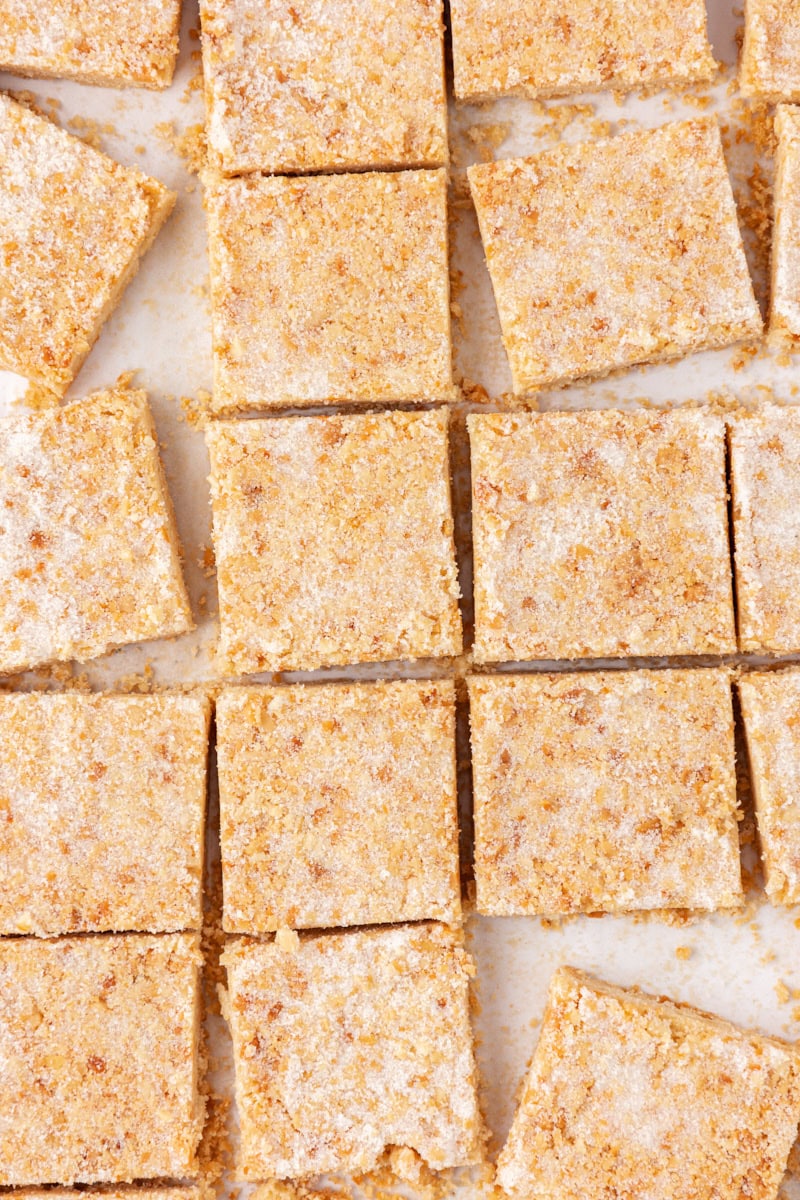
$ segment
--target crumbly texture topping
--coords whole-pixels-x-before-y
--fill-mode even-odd
[[[209,144],[216,167],[228,175],[257,171],[276,173],[443,165],[447,160],[447,115],[444,76],[441,0],[384,0],[378,5],[357,0],[262,0],[256,6],[248,0],[201,0],[203,55]]]
[[[578,0],[567,8],[558,0],[528,0],[510,5],[506,0],[451,0],[450,9],[452,27],[455,95],[461,100],[484,100],[507,94],[544,97],[605,89],[628,91],[644,86],[679,85],[712,78],[717,70],[706,33],[706,14],[704,0],[689,0],[676,6],[665,0],[611,0],[602,7],[602,18],[593,0]]]
[[[204,1200],[201,1188],[192,1185],[174,1186],[153,1186],[146,1184],[137,1184],[118,1187],[106,1187],[94,1192],[83,1189],[54,1188],[26,1188],[22,1190],[14,1190],[4,1193],[8,1200],[92,1200],[93,1196],[100,1200]]]
[[[201,960],[198,934],[170,934],[159,936],[134,935],[46,940],[23,938],[0,940],[0,1061],[3,1065],[3,1103],[0,1107],[0,1185],[90,1182],[126,1182],[134,1179],[191,1177],[195,1172],[195,1152],[202,1128],[203,1104],[197,1089],[197,1047],[199,1024],[198,972]]]
[[[738,83],[739,89],[744,96],[758,96],[773,100],[800,100],[800,13],[794,0],[746,0],[744,36]]]
[[[729,430],[739,640],[742,651],[766,650],[784,652],[800,650],[800,613],[797,602],[800,585],[800,410],[767,403],[756,410],[742,410],[729,419]]]
[[[772,340],[795,347],[800,344],[800,199],[800,108],[781,104],[777,110],[775,120],[777,141],[773,231],[771,254],[771,275],[769,333]]]
[[[358,684],[226,689],[217,701],[217,747],[220,781],[220,833],[225,898],[224,927],[233,932],[263,932],[283,927],[318,928],[436,919],[457,923],[461,916],[460,904],[455,739],[455,698],[453,682],[396,681]]]
[[[201,889],[210,701],[203,697],[162,693],[149,696],[27,693],[0,694],[0,901],[0,935],[32,933],[43,935],[98,931],[136,930],[155,932],[200,928],[202,921]]]
[[[144,392],[121,389],[96,394],[58,409],[0,418],[0,673],[11,673],[52,661],[87,660],[122,644],[181,633],[194,628],[181,573],[179,548],[152,420]]]
[[[434,1170],[482,1160],[482,1132],[476,1093],[476,1074],[469,1014],[468,980],[474,969],[457,936],[440,925],[420,925],[308,937],[291,946],[242,941],[230,945],[224,956],[229,976],[237,1101],[241,1124],[241,1170],[247,1179],[297,1178],[329,1171],[369,1171],[389,1146],[412,1149]]]
[[[45,5],[39,0],[4,0],[0,33],[0,69],[27,76],[72,78],[80,82],[117,86],[132,85],[163,89],[171,82],[177,58],[181,0],[140,0],[130,6],[115,0],[49,0]]]
[[[345,402],[374,402],[449,399],[454,396],[451,360],[445,171],[419,171],[302,178],[256,178],[224,182],[210,188],[207,195],[211,266],[215,411]]]
[[[585,411],[577,413],[483,414],[468,417],[472,454],[475,623],[476,661],[725,653],[736,650],[727,526],[724,425],[720,417],[701,409],[660,412]]]
[[[0,367],[19,373],[60,396],[66,391],[146,251],[174,205],[175,195],[156,181],[119,164],[8,97],[0,94],[0,246]]]
[[[762,325],[745,258],[716,118],[710,116],[579,145],[561,144],[534,157],[472,166],[468,173],[516,393],[521,395],[581,377],[601,376],[616,368],[680,357],[698,349],[722,346],[760,334]]]
[[[795,904],[800,902],[800,730],[797,723],[800,710],[800,673],[796,669],[776,672],[755,672],[744,675],[738,684],[745,729],[766,891],[770,899],[776,904]]]
[[[498,1160],[497,1182],[512,1199],[632,1196],[658,1200],[741,1200],[773,1200],[777,1193],[800,1119],[800,1056],[793,1045],[746,1031],[683,1005],[606,985],[566,967],[555,973],[539,1039],[508,1140]]]
[[[461,631],[449,483],[446,409],[417,413],[395,412],[350,416],[297,417],[214,423],[206,433],[212,464],[211,487],[220,612],[219,664],[227,674],[452,655],[461,651]]]
[[[733,719],[729,677],[723,669],[478,676],[469,679],[475,808],[475,869],[478,911],[490,915],[534,914],[548,916],[579,912],[674,908],[710,910],[742,903],[738,832]]]

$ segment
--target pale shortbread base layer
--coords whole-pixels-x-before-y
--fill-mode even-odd
[[[800,710],[800,673],[796,669],[770,673],[750,673],[742,677],[738,685],[746,735],[766,892],[774,904],[800,904],[800,730],[797,723]]]
[[[69,933],[130,930],[157,932],[199,929],[202,922],[202,884],[207,755],[211,705],[207,697],[162,693],[155,696],[21,693],[0,695],[0,935],[33,933],[44,936]]]
[[[56,410],[0,417],[0,674],[18,672],[47,662],[90,659],[120,645],[183,633],[193,627],[180,564],[180,551],[151,416],[144,392],[118,389],[97,393]]]
[[[116,87],[133,86],[164,88],[171,84],[178,53],[181,0],[141,0],[131,5],[115,0],[4,0],[0,28],[0,69],[24,76],[74,79],[78,82]]]
[[[468,980],[475,970],[457,935],[441,926],[421,924],[296,939],[296,934],[270,943],[241,940],[227,947],[223,960],[228,969],[236,1077],[236,1096],[241,1125],[241,1170],[246,1179],[299,1178],[329,1171],[368,1172],[389,1147],[409,1148],[435,1170],[482,1161],[483,1149],[469,1011]]]
[[[590,411],[571,413],[473,415],[468,418],[472,456],[475,625],[475,657],[477,662],[726,653],[736,650],[727,523],[724,424],[719,416],[699,409],[664,412]]]
[[[677,908],[710,910],[742,903],[738,832],[733,717],[729,675],[725,670],[618,671],[598,673],[474,676],[469,679],[475,814],[475,870],[478,912],[491,915],[529,914],[551,916],[582,912]]]
[[[356,0],[261,0],[256,6],[247,0],[201,0],[203,56],[209,147],[215,166],[226,175],[253,172],[282,173],[444,165],[447,161],[447,126],[441,1],[385,0],[375,5]]]
[[[459,870],[455,738],[455,698],[453,682],[398,681],[357,684],[225,689],[217,700],[217,749],[220,783],[220,829],[226,930],[243,933],[273,931],[280,927],[325,928],[436,919],[456,924],[461,916]]]
[[[778,139],[774,196],[774,217],[771,252],[771,272],[769,334],[771,340],[793,346],[800,344],[800,201],[797,196],[800,189],[800,108],[780,104],[776,112],[775,127]]]
[[[783,100],[800,101],[800,14],[793,0],[746,0],[744,36],[738,82],[740,93],[745,96],[756,96],[775,101]]]
[[[0,940],[0,1060],[3,1064],[0,1116],[0,1184],[16,1186],[51,1183],[128,1182],[135,1179],[192,1177],[197,1169],[195,1154],[202,1128],[204,1103],[198,1092],[199,988],[200,947],[197,934],[131,935],[80,938]]]
[[[5,249],[0,269],[0,366],[26,377],[61,396],[74,378],[109,315],[174,205],[176,196],[154,180],[117,163],[6,96],[0,95],[0,241]]]
[[[606,985],[570,968],[560,968],[553,977],[547,1009],[512,1129],[497,1164],[497,1183],[512,1200],[584,1200],[588,1197],[634,1196],[646,1200],[775,1200],[800,1118],[800,1055],[793,1045],[749,1032],[682,1005]]]
[[[549,97],[599,90],[627,91],[643,87],[677,86],[714,77],[717,68],[707,37],[705,4],[700,0],[675,5],[666,0],[614,0],[604,5],[602,19],[593,0],[578,0],[567,8],[558,0],[528,0],[510,5],[506,0],[451,0],[450,13],[452,29],[455,95],[462,101],[483,101],[506,95]]]
[[[583,377],[596,377],[638,363],[663,361],[760,335],[762,324],[746,262],[716,117],[687,121],[579,145],[562,144],[535,157],[471,166],[468,174],[516,393],[523,395]]]

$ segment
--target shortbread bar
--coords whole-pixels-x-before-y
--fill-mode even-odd
[[[315,0],[200,0],[209,147],[214,165],[226,175],[259,172],[286,174],[354,169],[444,165],[447,160],[447,115],[445,91],[441,0],[383,0],[379,5],[350,0],[322,4]]]
[[[206,434],[212,463],[211,486],[220,611],[219,666],[228,674],[455,655],[462,649],[449,484],[447,410],[418,413],[387,412],[368,415],[295,417],[213,423]]]
[[[455,702],[453,682],[397,681],[333,685],[233,688],[223,691],[217,702],[217,741],[225,929],[234,932],[253,933],[286,928],[325,928],[433,919],[455,923],[461,918],[455,748]]]
[[[186,1178],[196,1174],[195,1152],[201,1133],[204,1105],[198,1090],[199,992],[200,937],[195,934],[129,935],[53,939],[17,938],[0,940],[0,1160],[0,1185],[18,1186],[55,1183],[126,1182],[136,1179]]]
[[[365,403],[451,399],[453,394],[450,329],[445,172],[439,170],[301,178],[255,178],[223,182],[209,189],[207,200],[210,245],[214,366],[214,407],[217,412],[345,402]]]
[[[684,1200],[689,1197],[723,1200],[775,1200],[800,1119],[800,1053],[792,1044],[741,1029],[721,1019],[668,1000],[610,986],[572,969],[562,967],[554,975],[537,1045],[509,1137],[497,1163],[497,1183],[512,1200],[551,1200],[555,1197],[646,1197],[650,1200]]]
[[[800,108],[781,104],[776,111],[775,126],[777,136],[776,173],[774,195],[774,221],[772,238],[769,331],[771,340],[794,347],[800,344],[800,201],[797,194],[800,189]]]
[[[744,36],[738,83],[741,93],[746,96],[758,96],[774,100],[800,100],[800,15],[793,0],[745,0],[745,17]]]
[[[800,900],[800,731],[797,726],[800,709],[800,672],[793,669],[774,672],[752,672],[743,676],[738,685],[746,736],[766,892],[774,904],[797,904]]]
[[[577,912],[615,912],[646,909],[717,909],[742,903],[731,689],[725,669],[475,676],[469,680],[475,811],[475,871],[478,911],[490,915],[530,914],[554,917]]]
[[[173,1200],[202,1200],[201,1189],[195,1185],[156,1186],[145,1184],[73,1189],[61,1187],[49,1188],[28,1188],[4,1192],[4,1200],[94,1200]]]
[[[237,1102],[241,1125],[240,1171],[245,1179],[298,1178],[330,1171],[361,1173],[374,1167],[389,1148],[412,1150],[434,1170],[478,1162],[482,1157],[482,1137],[469,1013],[468,980],[475,970],[457,935],[440,925],[419,925],[300,938],[286,934],[272,943],[241,940],[228,948],[223,959],[228,969]]]
[[[0,94],[0,309],[0,367],[18,373],[59,396],[64,394],[173,206],[176,196],[156,181],[119,164],[8,97]]]
[[[204,819],[210,702],[206,697],[164,693],[144,696],[28,693],[0,693],[0,935],[35,933],[39,935],[130,930],[162,932],[201,928]]]
[[[171,83],[178,53],[181,0],[140,0],[135,4],[120,3],[115,0],[36,0],[3,0],[0,27],[0,69],[24,76],[69,78],[84,83],[118,87],[133,86],[164,88]]]
[[[193,627],[180,566],[180,550],[149,408],[144,392],[119,389],[98,393],[58,409],[0,418],[0,674],[17,672],[48,662],[76,659],[82,662],[123,644],[182,633]]]
[[[561,144],[534,157],[472,166],[468,173],[516,393],[522,396],[582,377],[597,377],[636,364],[677,358],[697,350],[723,346],[761,333],[762,323],[748,271],[716,119],[711,116],[579,145]]]
[[[460,100],[482,101],[509,94],[536,98],[607,89],[624,92],[646,86],[677,86],[712,78],[717,69],[707,37],[705,0],[686,0],[677,6],[666,0],[613,0],[603,5],[601,18],[594,0],[578,0],[567,7],[558,0],[524,0],[510,5],[506,0],[450,0],[455,93]]]
[[[753,411],[742,411],[729,419],[729,431],[739,646],[742,651],[790,652],[800,650],[800,609],[798,605],[800,575],[800,409],[768,403]]]
[[[472,452],[473,536],[475,559],[475,657],[478,662],[727,653],[736,649],[727,525],[724,428],[722,419],[700,408],[661,412],[584,411],[578,413],[484,414],[468,417]]]

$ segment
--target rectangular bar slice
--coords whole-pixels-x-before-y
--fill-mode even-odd
[[[207,196],[210,251],[214,366],[214,409],[218,412],[346,402],[368,403],[449,399],[453,396],[445,171],[408,171],[399,173],[232,180],[210,187]]]
[[[741,1029],[721,1019],[677,1003],[605,984],[568,967],[555,972],[540,1034],[512,1128],[497,1165],[497,1183],[512,1200],[551,1200],[555,1197],[645,1196],[649,1200],[712,1200],[775,1200],[800,1119],[800,1053],[792,1044]]]
[[[283,927],[318,928],[436,919],[456,924],[461,916],[460,897],[455,742],[455,695],[452,681],[396,681],[332,685],[232,688],[222,691],[217,703],[217,737],[225,930],[244,933],[270,931]]]
[[[75,1189],[60,1187],[15,1189],[3,1193],[7,1200],[94,1200],[174,1200],[202,1200],[201,1189],[194,1185],[178,1185],[154,1186],[146,1184],[135,1184],[113,1187],[103,1186]]]
[[[751,672],[740,678],[738,685],[746,736],[766,893],[774,904],[798,904],[800,898],[800,671],[792,669],[773,672]]]
[[[115,0],[46,0],[3,0],[0,28],[0,69],[24,76],[69,78],[84,83],[118,87],[133,86],[164,89],[171,83],[178,54],[181,0],[140,0],[135,4],[119,3]]]
[[[0,935],[34,933],[39,935],[130,930],[153,932],[199,929],[202,923],[202,879],[210,699],[181,694],[121,695],[9,693],[0,697]]]
[[[676,5],[667,0],[609,0],[600,7],[594,0],[575,0],[567,7],[558,0],[524,0],[510,5],[506,0],[450,0],[455,94],[461,100],[478,102],[509,94],[533,97],[547,97],[601,90],[628,91],[646,86],[678,86],[714,77],[717,67],[707,38],[705,0],[686,0]]]
[[[453,655],[461,651],[461,630],[449,484],[447,410],[418,413],[392,412],[350,416],[295,417],[213,423],[207,432],[212,467],[211,486],[220,611],[219,666],[227,674],[277,670],[308,670],[323,666]]]
[[[800,14],[793,0],[745,0],[745,24],[738,83],[741,93],[745,96],[757,96],[773,100],[800,100]]]
[[[472,454],[475,623],[475,655],[477,662],[728,653],[736,649],[727,522],[724,425],[721,418],[699,408],[659,412],[598,410],[567,413],[473,415],[468,418]]]
[[[0,367],[17,373],[62,396],[76,375],[104,324],[171,210],[177,197],[160,183],[118,163],[8,97],[0,94],[0,273]]]
[[[460,937],[442,926],[421,924],[381,930],[349,932],[266,943],[241,940],[226,949],[238,1108],[241,1124],[240,1170],[245,1179],[298,1178],[333,1171],[360,1173],[373,1169],[388,1150],[410,1150],[434,1170],[482,1161],[483,1151],[468,997],[472,962],[460,944]]]
[[[469,679],[472,739],[475,821],[475,872],[478,912],[490,915],[530,914],[554,917],[577,912],[620,912],[645,909],[716,909],[742,903],[731,688],[725,669],[475,676]]]
[[[315,0],[201,0],[203,58],[209,147],[214,165],[226,175],[259,171],[284,174],[374,168],[441,166],[447,162],[447,128],[441,0],[381,0],[380,5],[351,0],[322,4]]]
[[[0,674],[15,673],[50,661],[87,660],[124,644],[183,633],[193,628],[180,562],[180,549],[149,407],[144,392],[118,388],[54,409],[0,418]]]
[[[777,136],[776,169],[774,196],[774,218],[771,253],[771,273],[769,334],[773,341],[794,346],[800,343],[800,202],[797,197],[800,189],[800,108],[788,105],[779,105],[774,122]]]
[[[762,324],[746,262],[716,118],[710,116],[578,145],[563,144],[532,157],[471,166],[468,174],[516,393],[521,396],[583,377],[597,377],[624,366],[678,358],[697,350],[723,346],[761,333]]]
[[[189,1177],[197,1173],[195,1154],[202,1128],[204,1103],[198,1092],[199,992],[200,938],[197,934],[131,935],[51,939],[16,938],[0,940],[0,1151],[0,1184],[7,1186],[56,1183],[127,1182],[136,1179]]]

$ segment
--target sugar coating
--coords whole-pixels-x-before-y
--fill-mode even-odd
[[[742,903],[731,691],[727,671],[710,669],[478,676],[469,679],[472,738],[475,818],[475,870],[478,912],[490,915],[532,914],[550,916],[581,912],[674,908],[711,910]]]
[[[214,370],[214,405],[216,412],[343,402],[363,403],[447,399],[453,396],[447,243],[446,180],[444,171],[409,171],[396,173],[231,180],[209,188],[207,198],[210,249]]]
[[[800,673],[794,669],[775,672],[751,672],[741,678],[738,685],[746,735],[766,892],[772,902],[778,904],[795,904],[800,902],[800,733],[797,728],[800,709]]]
[[[739,89],[744,96],[758,96],[774,100],[800,100],[800,15],[793,0],[746,0],[744,34],[738,82]]]
[[[226,931],[271,932],[281,927],[323,928],[434,919],[457,923],[461,916],[455,750],[455,698],[453,682],[396,681],[326,686],[227,688],[217,701],[217,749],[220,783],[220,828]]]
[[[248,0],[201,0],[203,55],[209,148],[216,167],[227,175],[251,172],[286,173],[350,169],[443,165],[447,160],[447,116],[444,77],[441,0],[385,0],[375,5],[358,0],[291,0],[262,0],[256,6]]]
[[[506,0],[450,0],[455,93],[459,99],[478,101],[509,94],[533,97],[545,97],[605,89],[627,91],[644,86],[679,84],[711,79],[717,70],[706,33],[706,14],[704,0],[689,0],[676,6],[665,0],[611,0],[600,8],[591,0],[578,0],[567,8],[557,0],[528,0],[510,5]]]
[[[222,959],[228,970],[237,1103],[241,1124],[240,1170],[246,1179],[299,1178],[328,1171],[368,1172],[388,1148],[410,1148],[435,1170],[482,1160],[482,1135],[469,1011],[468,982],[475,969],[456,934],[442,926],[422,924],[303,938],[294,946],[243,940],[229,945]]]
[[[156,181],[111,159],[0,93],[0,243],[4,248],[0,266],[0,367],[21,374],[60,396],[66,391],[139,264],[171,210],[177,197]]]
[[[18,672],[47,662],[90,659],[123,644],[182,633],[194,628],[180,567],[180,551],[150,411],[144,392],[120,389],[98,393],[58,409],[0,418],[0,674]]]
[[[125,930],[157,932],[201,928],[203,844],[210,702],[206,697],[174,694],[120,695],[9,693],[0,697],[0,935],[31,933],[42,935]]]
[[[690,1007],[604,984],[568,967],[555,972],[540,1034],[512,1128],[497,1165],[497,1183],[512,1200],[549,1200],[553,1197],[635,1196],[655,1200],[741,1200],[775,1200],[800,1118],[800,1056],[794,1045],[747,1031]]]
[[[198,934],[139,935],[131,934],[49,940],[22,938],[0,940],[0,1164],[0,1184],[15,1186],[52,1183],[127,1182],[136,1179],[189,1177],[197,1173],[195,1154],[202,1128],[204,1104],[198,1092],[197,1044],[199,1035],[198,971],[201,960]]]
[[[769,332],[771,340],[795,345],[800,343],[800,202],[796,199],[800,185],[800,108],[779,104],[775,119],[775,128],[777,136],[776,169],[774,193],[774,218],[771,253],[771,274]]]
[[[739,646],[744,651],[764,650],[784,653],[800,649],[800,612],[796,603],[800,581],[800,409],[767,403],[752,411],[742,410],[727,420],[730,451]]]
[[[468,174],[516,393],[523,395],[581,377],[598,377],[618,368],[681,357],[696,350],[722,346],[761,334],[762,324],[746,262],[716,117],[707,117],[578,145],[561,144],[534,157],[470,166]]]
[[[0,69],[25,76],[71,78],[80,82],[120,87],[129,85],[163,89],[171,82],[178,53],[181,0],[140,0],[134,5],[123,4],[116,0],[46,0],[3,0],[2,21],[0,28]]]
[[[173,1186],[154,1186],[143,1184],[115,1187],[104,1187],[100,1190],[58,1188],[28,1188],[10,1191],[5,1194],[8,1200],[91,1200],[92,1196],[101,1197],[105,1200],[202,1200],[200,1187],[191,1185]]]
[[[227,674],[454,655],[462,648],[449,483],[447,412],[443,409],[418,413],[394,412],[349,416],[295,417],[213,423],[206,435],[211,458],[211,487],[220,612],[219,667]]]
[[[643,655],[718,654],[736,650],[727,528],[724,427],[721,418],[699,408],[659,412],[585,411],[577,413],[483,414],[468,417],[472,460],[475,573],[475,655],[477,662]]]

